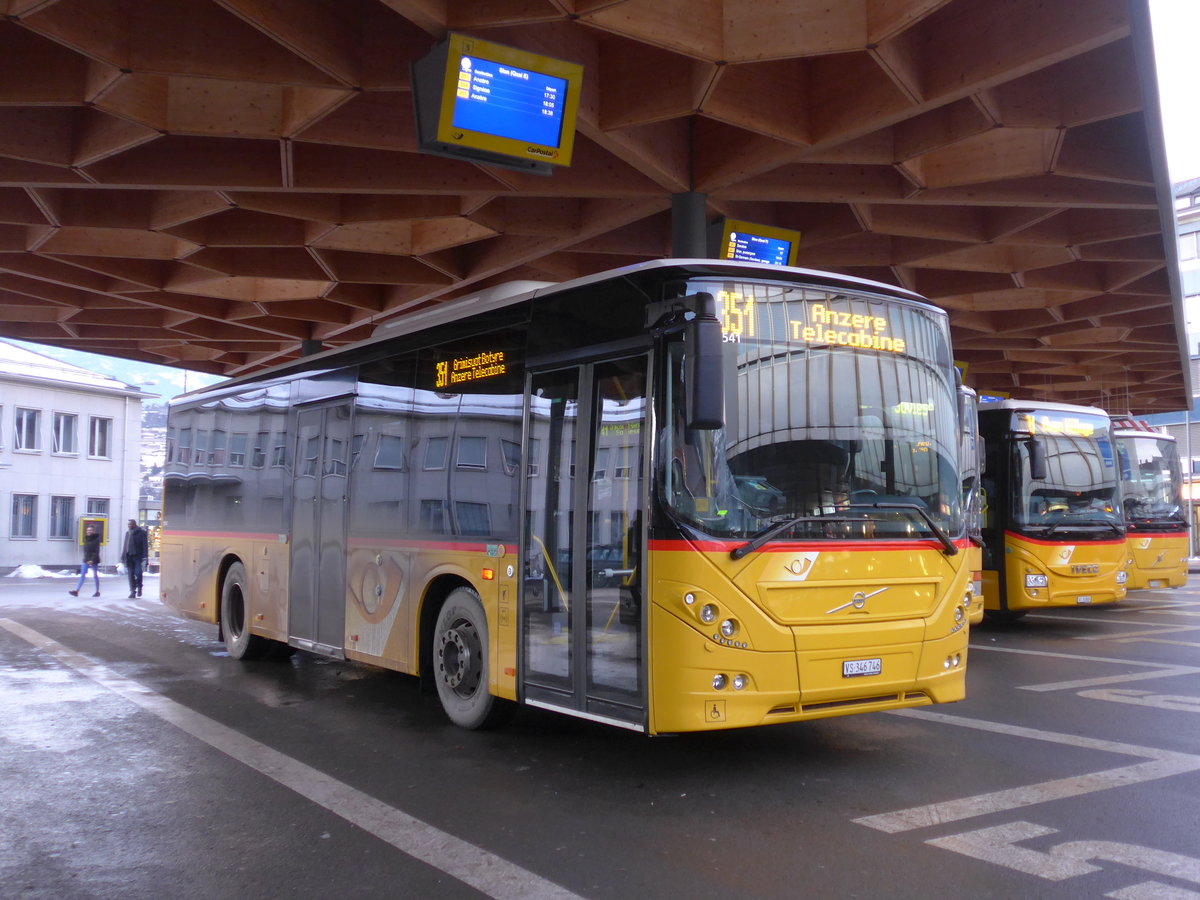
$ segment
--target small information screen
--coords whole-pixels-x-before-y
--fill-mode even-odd
[[[731,231],[725,248],[724,259],[761,263],[782,266],[787,265],[791,254],[791,242],[741,231]]]
[[[568,83],[565,79],[493,61],[474,55],[460,57],[452,124],[458,128],[549,147],[560,147],[564,110]]]

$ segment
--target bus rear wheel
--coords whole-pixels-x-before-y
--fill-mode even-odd
[[[432,651],[433,674],[440,701],[447,715],[454,724],[467,729],[481,729],[498,726],[512,714],[512,704],[492,695],[488,688],[488,638],[486,616],[478,595],[468,587],[458,587],[449,594],[439,612],[435,627]]]
[[[246,572],[241,562],[230,565],[222,584],[221,599],[221,631],[228,654],[235,659],[250,660],[262,658],[271,650],[272,642],[262,637],[253,635],[250,630],[246,598]]]

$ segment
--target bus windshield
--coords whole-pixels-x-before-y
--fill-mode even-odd
[[[1064,419],[1059,413],[1041,414],[1018,413],[1014,427],[1017,434],[1012,446],[1013,477],[1011,481],[1013,524],[1017,529],[1045,537],[1076,532],[1075,537],[1100,539],[1124,532],[1118,504],[1118,486],[1114,452],[1106,418],[1081,415]],[[1042,460],[1032,462],[1039,454]]]
[[[1174,525],[1186,523],[1182,489],[1183,482],[1180,462],[1175,441],[1150,435],[1127,436],[1123,435],[1117,438],[1118,455],[1121,467],[1123,508],[1126,522],[1144,525]]]
[[[685,342],[669,344],[664,396],[665,423],[658,455],[658,478],[664,503],[677,519],[704,533],[725,538],[750,539],[766,534],[784,539],[886,539],[961,536],[964,530],[963,489],[959,460],[959,407],[946,327],[938,312],[919,304],[868,294],[851,294],[792,284],[690,281],[686,292],[712,294],[722,323],[725,424],[720,430],[688,429]]]

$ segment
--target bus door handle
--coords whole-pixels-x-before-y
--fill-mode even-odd
[[[634,574],[635,569],[620,569],[606,568],[598,571],[596,574],[605,577],[626,576]]]

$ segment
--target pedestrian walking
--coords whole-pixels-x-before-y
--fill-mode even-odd
[[[85,581],[90,566],[96,588],[93,597],[100,597],[99,572],[101,536],[94,526],[90,524],[85,527],[85,533],[83,545],[83,554],[79,577],[76,588],[67,592],[71,595],[77,597]]]
[[[128,598],[141,597],[143,588],[143,575],[148,557],[148,538],[146,530],[138,525],[136,519],[129,519],[122,551],[122,560],[127,569],[130,591]]]

